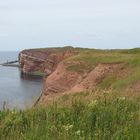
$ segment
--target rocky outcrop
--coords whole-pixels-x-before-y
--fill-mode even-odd
[[[44,74],[48,76],[49,75],[55,70],[59,62],[63,60],[64,59],[76,54],[76,53],[73,47],[66,47],[62,48],[53,48],[43,49],[39,49],[23,50],[19,55],[19,61],[21,69],[21,71],[25,74]]]
[[[49,77],[45,79],[45,87],[41,98],[41,102],[44,102],[45,104],[49,104],[48,103],[61,95],[69,93],[76,93],[85,91],[94,91],[97,85],[103,78],[109,74],[117,72],[122,68],[122,64],[118,63],[106,64],[99,64],[92,70],[90,72],[86,71],[84,73],[80,73],[75,71],[70,71],[66,69],[71,65],[72,65],[72,62],[67,61],[60,63],[57,68]],[[79,66],[80,64],[82,62],[79,62]]]

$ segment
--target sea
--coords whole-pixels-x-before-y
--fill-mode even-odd
[[[21,74],[20,69],[21,68],[16,67],[12,67],[0,66],[0,110],[7,109],[24,109],[32,107],[35,102],[40,95],[42,87],[42,78],[38,77],[26,76],[26,77]],[[19,52],[5,51],[7,52],[0,52],[0,63],[5,63],[3,62],[18,60],[18,56]]]

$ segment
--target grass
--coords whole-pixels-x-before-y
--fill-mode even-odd
[[[117,89],[122,90],[124,88],[125,88],[130,85],[140,80],[140,72],[139,71],[135,71],[134,73],[124,78],[125,79],[118,80],[112,84],[112,86],[113,88],[119,90]]]
[[[79,51],[78,55],[69,58],[65,61],[73,61],[82,62],[80,63],[74,63],[68,66],[67,69],[69,71],[75,71],[79,73],[84,73],[85,71],[89,72],[93,70],[98,64],[103,63],[107,63],[105,64],[112,63],[120,63],[124,64],[123,69],[128,69],[129,71],[126,71],[126,76],[122,77],[121,79],[117,78],[117,74],[115,73],[108,75],[103,79],[99,82],[97,86],[102,89],[107,89],[112,88],[118,90],[119,92],[128,87],[129,86],[133,85],[136,82],[140,80],[140,70],[139,72],[140,64],[140,49],[138,48],[126,50],[104,50],[86,49],[82,49],[78,48],[77,51],[78,53]],[[129,72],[130,70],[130,73]]]
[[[8,110],[0,111],[0,139],[3,140],[63,140],[93,140],[91,139],[98,140],[140,140],[140,102],[139,98],[130,100],[125,97],[121,97],[109,92],[105,92],[102,96],[96,96],[88,101],[84,101],[85,97],[90,95],[94,93],[83,93],[79,94],[71,95],[72,98],[68,95],[64,97],[61,97],[59,101],[67,102],[68,101],[70,105],[60,105],[60,103],[54,103],[46,108],[40,106],[30,109],[23,111],[19,111],[15,110],[11,111]]]
[[[56,53],[63,52],[64,52],[68,49],[73,49],[73,47],[71,46],[66,46],[62,47],[58,46],[60,47],[51,47],[43,48],[29,49],[24,51],[39,51],[39,52],[52,51]]]
[[[33,75],[40,76],[42,77],[46,74],[41,71],[36,71],[31,74]]]
[[[88,69],[95,67],[97,64],[102,63],[123,63],[128,64],[125,66],[135,67],[140,66],[140,49],[136,48],[138,49],[122,50],[103,50],[87,49],[77,49],[77,52],[79,52],[79,54],[75,56],[69,58],[68,61],[80,61],[84,63],[87,67],[85,68],[90,68]],[[76,68],[74,66],[70,66],[69,70],[74,70],[75,72]],[[78,71],[80,68],[82,69],[81,65],[77,66],[79,65],[76,64]]]
[[[104,78],[97,86],[103,89],[107,89],[111,87],[113,83],[115,83],[116,80],[117,82],[117,78],[115,74],[110,74],[110,75]]]

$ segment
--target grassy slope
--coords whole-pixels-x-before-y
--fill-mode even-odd
[[[104,78],[98,85],[98,90],[93,93],[85,93],[69,95],[65,95],[59,98],[57,102],[51,105],[46,108],[42,107],[37,107],[23,111],[15,111],[17,110],[10,111],[6,110],[4,111],[0,111],[0,139],[5,140],[58,140],[85,140],[83,139],[108,140],[110,139],[115,140],[140,140],[140,102],[139,93],[135,98],[126,96],[123,95],[123,89],[133,84],[140,79],[140,73],[139,69],[140,65],[140,49],[124,50],[116,50],[108,51],[84,49],[77,49],[79,55],[69,58],[68,61],[79,61],[86,62],[81,65],[74,65],[69,67],[68,70],[80,72],[84,69],[91,70],[99,63],[116,63],[121,62],[125,63],[125,67],[130,69],[131,73],[119,80],[117,79],[115,74],[112,74]]]
[[[85,69],[90,71],[96,66],[100,63],[123,63],[125,64],[124,69],[129,69],[130,73],[126,76],[121,79],[117,79],[116,77],[118,76],[114,75],[110,75],[104,79],[103,79],[99,85],[99,88],[107,89],[108,88],[112,88],[118,90],[119,92],[131,85],[140,80],[140,49],[139,49],[135,48],[137,49],[123,50],[102,50],[84,49],[77,49],[78,52],[79,50],[79,55],[72,57],[67,60],[72,61],[80,61],[85,63],[78,65],[72,65],[66,69],[70,70],[80,72]]]
[[[116,95],[110,91],[111,92],[104,92],[101,97],[100,93],[92,99],[93,94],[89,93],[85,93],[78,95],[79,94],[70,95],[66,95],[62,97],[58,100],[59,105],[55,103],[46,108],[38,107],[24,111],[4,111],[0,112],[0,139],[5,140],[65,140],[85,140],[83,139],[89,140],[93,139],[98,140],[107,140],[111,139],[116,140],[122,140],[120,139],[126,140],[130,139],[131,140],[139,140],[140,136],[140,102],[139,98],[131,100],[124,97],[120,97]]]

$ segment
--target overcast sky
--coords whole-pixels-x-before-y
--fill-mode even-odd
[[[20,50],[29,48],[46,47],[53,47],[69,45],[79,47],[100,48],[104,49],[121,48],[127,48],[140,47],[140,0],[77,0],[0,0],[0,50]]]

